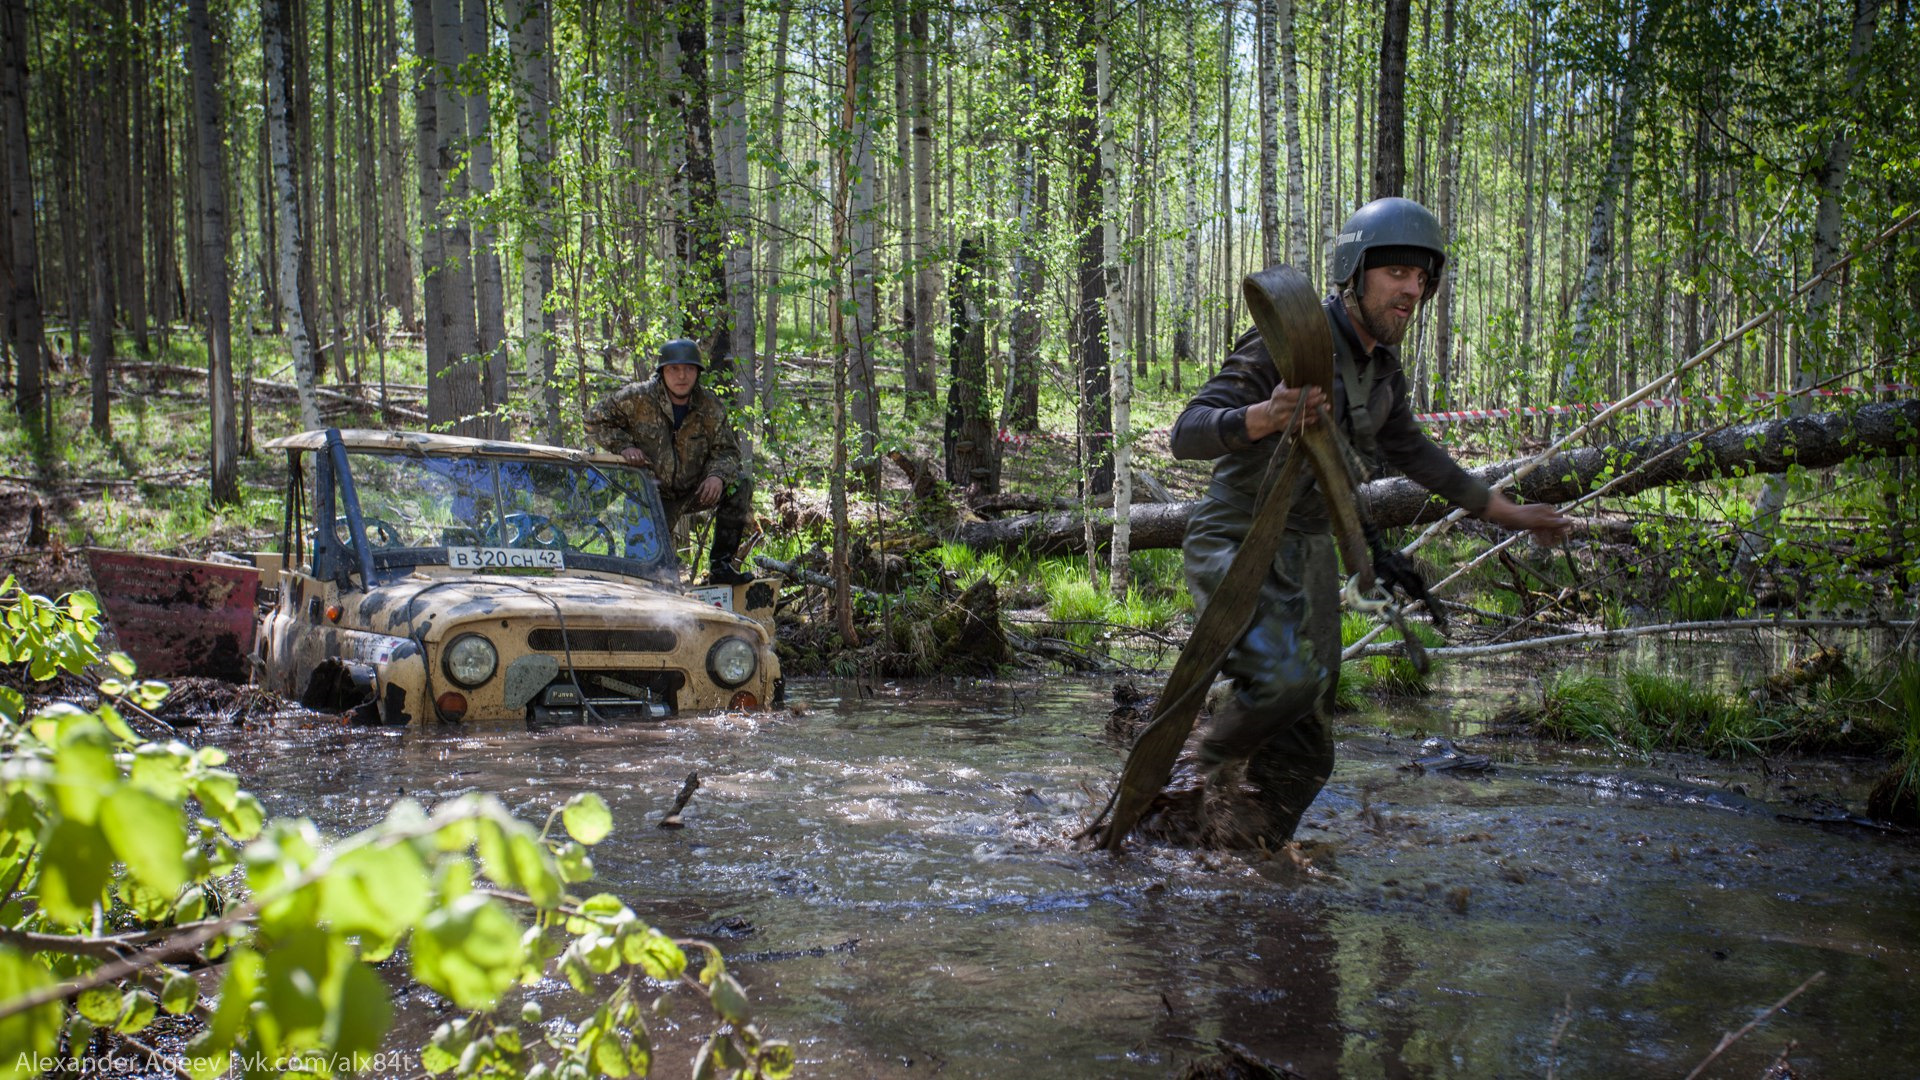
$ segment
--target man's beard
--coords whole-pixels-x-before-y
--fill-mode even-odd
[[[1404,315],[1392,307],[1390,299],[1377,293],[1359,298],[1357,316],[1366,330],[1378,343],[1390,346],[1397,345],[1404,337],[1418,308],[1416,307]]]

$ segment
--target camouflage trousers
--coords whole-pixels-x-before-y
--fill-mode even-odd
[[[1245,761],[1247,780],[1256,788],[1266,819],[1263,836],[1273,847],[1289,838],[1330,775],[1334,764],[1334,740],[1330,714],[1339,675],[1340,633],[1338,557],[1330,533],[1287,531],[1261,589],[1252,624],[1226,657],[1221,673],[1232,680],[1233,692],[1215,712],[1202,736],[1201,759],[1207,767]],[[1248,534],[1250,515],[1212,498],[1203,499],[1190,518],[1184,544],[1185,576],[1197,610],[1204,609]]]
[[[719,501],[713,509],[715,550],[719,550],[723,545],[730,548],[738,545],[752,519],[753,484],[751,478],[743,476],[725,486]],[[683,515],[702,512],[695,499],[695,491],[690,491],[670,497],[662,490],[661,497],[670,532],[676,527]]]

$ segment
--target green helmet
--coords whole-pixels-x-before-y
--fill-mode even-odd
[[[691,365],[703,371],[706,366],[697,344],[689,339],[681,338],[668,341],[659,350],[656,366],[656,372],[669,365],[680,364]]]
[[[1342,227],[1332,253],[1331,278],[1336,287],[1352,285],[1357,296],[1362,290],[1363,270],[1382,265],[1412,265],[1427,270],[1428,278],[1423,299],[1433,296],[1447,261],[1443,232],[1435,216],[1421,204],[1401,197],[1388,197],[1372,201],[1355,212]]]

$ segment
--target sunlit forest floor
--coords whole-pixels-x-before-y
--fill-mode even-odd
[[[1446,593],[1454,630],[1447,642],[1420,620],[1408,624],[1430,646],[1477,644],[1523,635],[1591,635],[1654,624],[1781,616],[1860,625],[1765,632],[1777,641],[1770,668],[1705,686],[1678,672],[1587,664],[1597,645],[1574,643],[1542,655],[1538,693],[1512,709],[1510,719],[1548,737],[1594,742],[1628,754],[1672,747],[1734,756],[1813,751],[1885,756],[1902,778],[1920,774],[1920,675],[1913,638],[1913,565],[1900,546],[1913,524],[1887,519],[1896,466],[1878,463],[1799,483],[1770,561],[1743,566],[1734,539],[1760,479],[1729,480],[1611,501],[1559,552],[1520,545],[1473,568]],[[779,624],[783,663],[790,673],[907,676],[1023,669],[1147,675],[1170,664],[1193,621],[1177,548],[1133,551],[1126,594],[1112,596],[1083,556],[1035,557],[974,549],[948,539],[971,509],[944,485],[916,494],[908,473],[887,463],[876,480],[854,473],[849,484],[853,579],[873,595],[860,601],[858,642],[842,641],[821,588],[789,588]],[[90,429],[84,359],[55,374],[56,419],[46,446],[29,446],[10,410],[0,417],[0,557],[27,588],[50,595],[91,587],[81,549],[94,546],[194,557],[218,550],[275,550],[280,541],[285,463],[261,446],[300,427],[293,394],[261,384],[242,401],[250,439],[241,466],[241,502],[218,508],[207,500],[208,419],[199,342],[177,334],[152,362],[124,362],[114,370],[108,436]],[[828,571],[831,412],[823,389],[797,378],[754,434],[760,526],[753,553],[818,572]],[[1190,371],[1184,393],[1143,378],[1134,408],[1137,499],[1194,499],[1206,485],[1209,463],[1171,460],[1166,431],[1201,374]],[[1002,490],[1048,506],[1078,499],[1076,446],[1055,434],[1075,427],[1065,387],[1043,393],[1042,437],[1003,444]],[[1428,691],[1432,681],[1392,654],[1349,658],[1340,688],[1343,709]],[[940,461],[941,405],[910,416],[882,373],[885,446],[913,464]],[[1418,552],[1432,582],[1485,552],[1499,531],[1469,521]],[[958,604],[978,607],[983,596],[1004,629],[1007,650],[956,649],[942,634]],[[1466,465],[1515,456],[1528,447],[1523,432],[1476,429],[1441,433]],[[390,402],[422,409],[419,353],[393,347],[383,357]],[[273,338],[254,337],[236,363],[290,389],[284,352]],[[384,428],[377,404],[332,399],[322,409],[326,424]],[[625,374],[603,372],[592,385],[570,387],[565,412],[578,432],[579,401],[613,389]],[[1400,635],[1349,614],[1344,635],[1350,645],[1370,633],[1390,648]],[[381,382],[369,356],[361,386],[376,401]],[[695,573],[703,542],[696,530],[684,552]],[[524,416],[513,427],[518,438],[534,439]],[[1500,659],[1437,660],[1437,664],[1503,663]]]

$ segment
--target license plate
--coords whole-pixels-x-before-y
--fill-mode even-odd
[[[564,565],[563,555],[558,549],[480,547],[449,547],[448,552],[448,565],[451,569],[464,570],[527,568],[563,569]]]
[[[733,612],[733,588],[729,586],[708,586],[694,588],[690,591],[693,597],[703,603],[710,604],[725,611]]]

